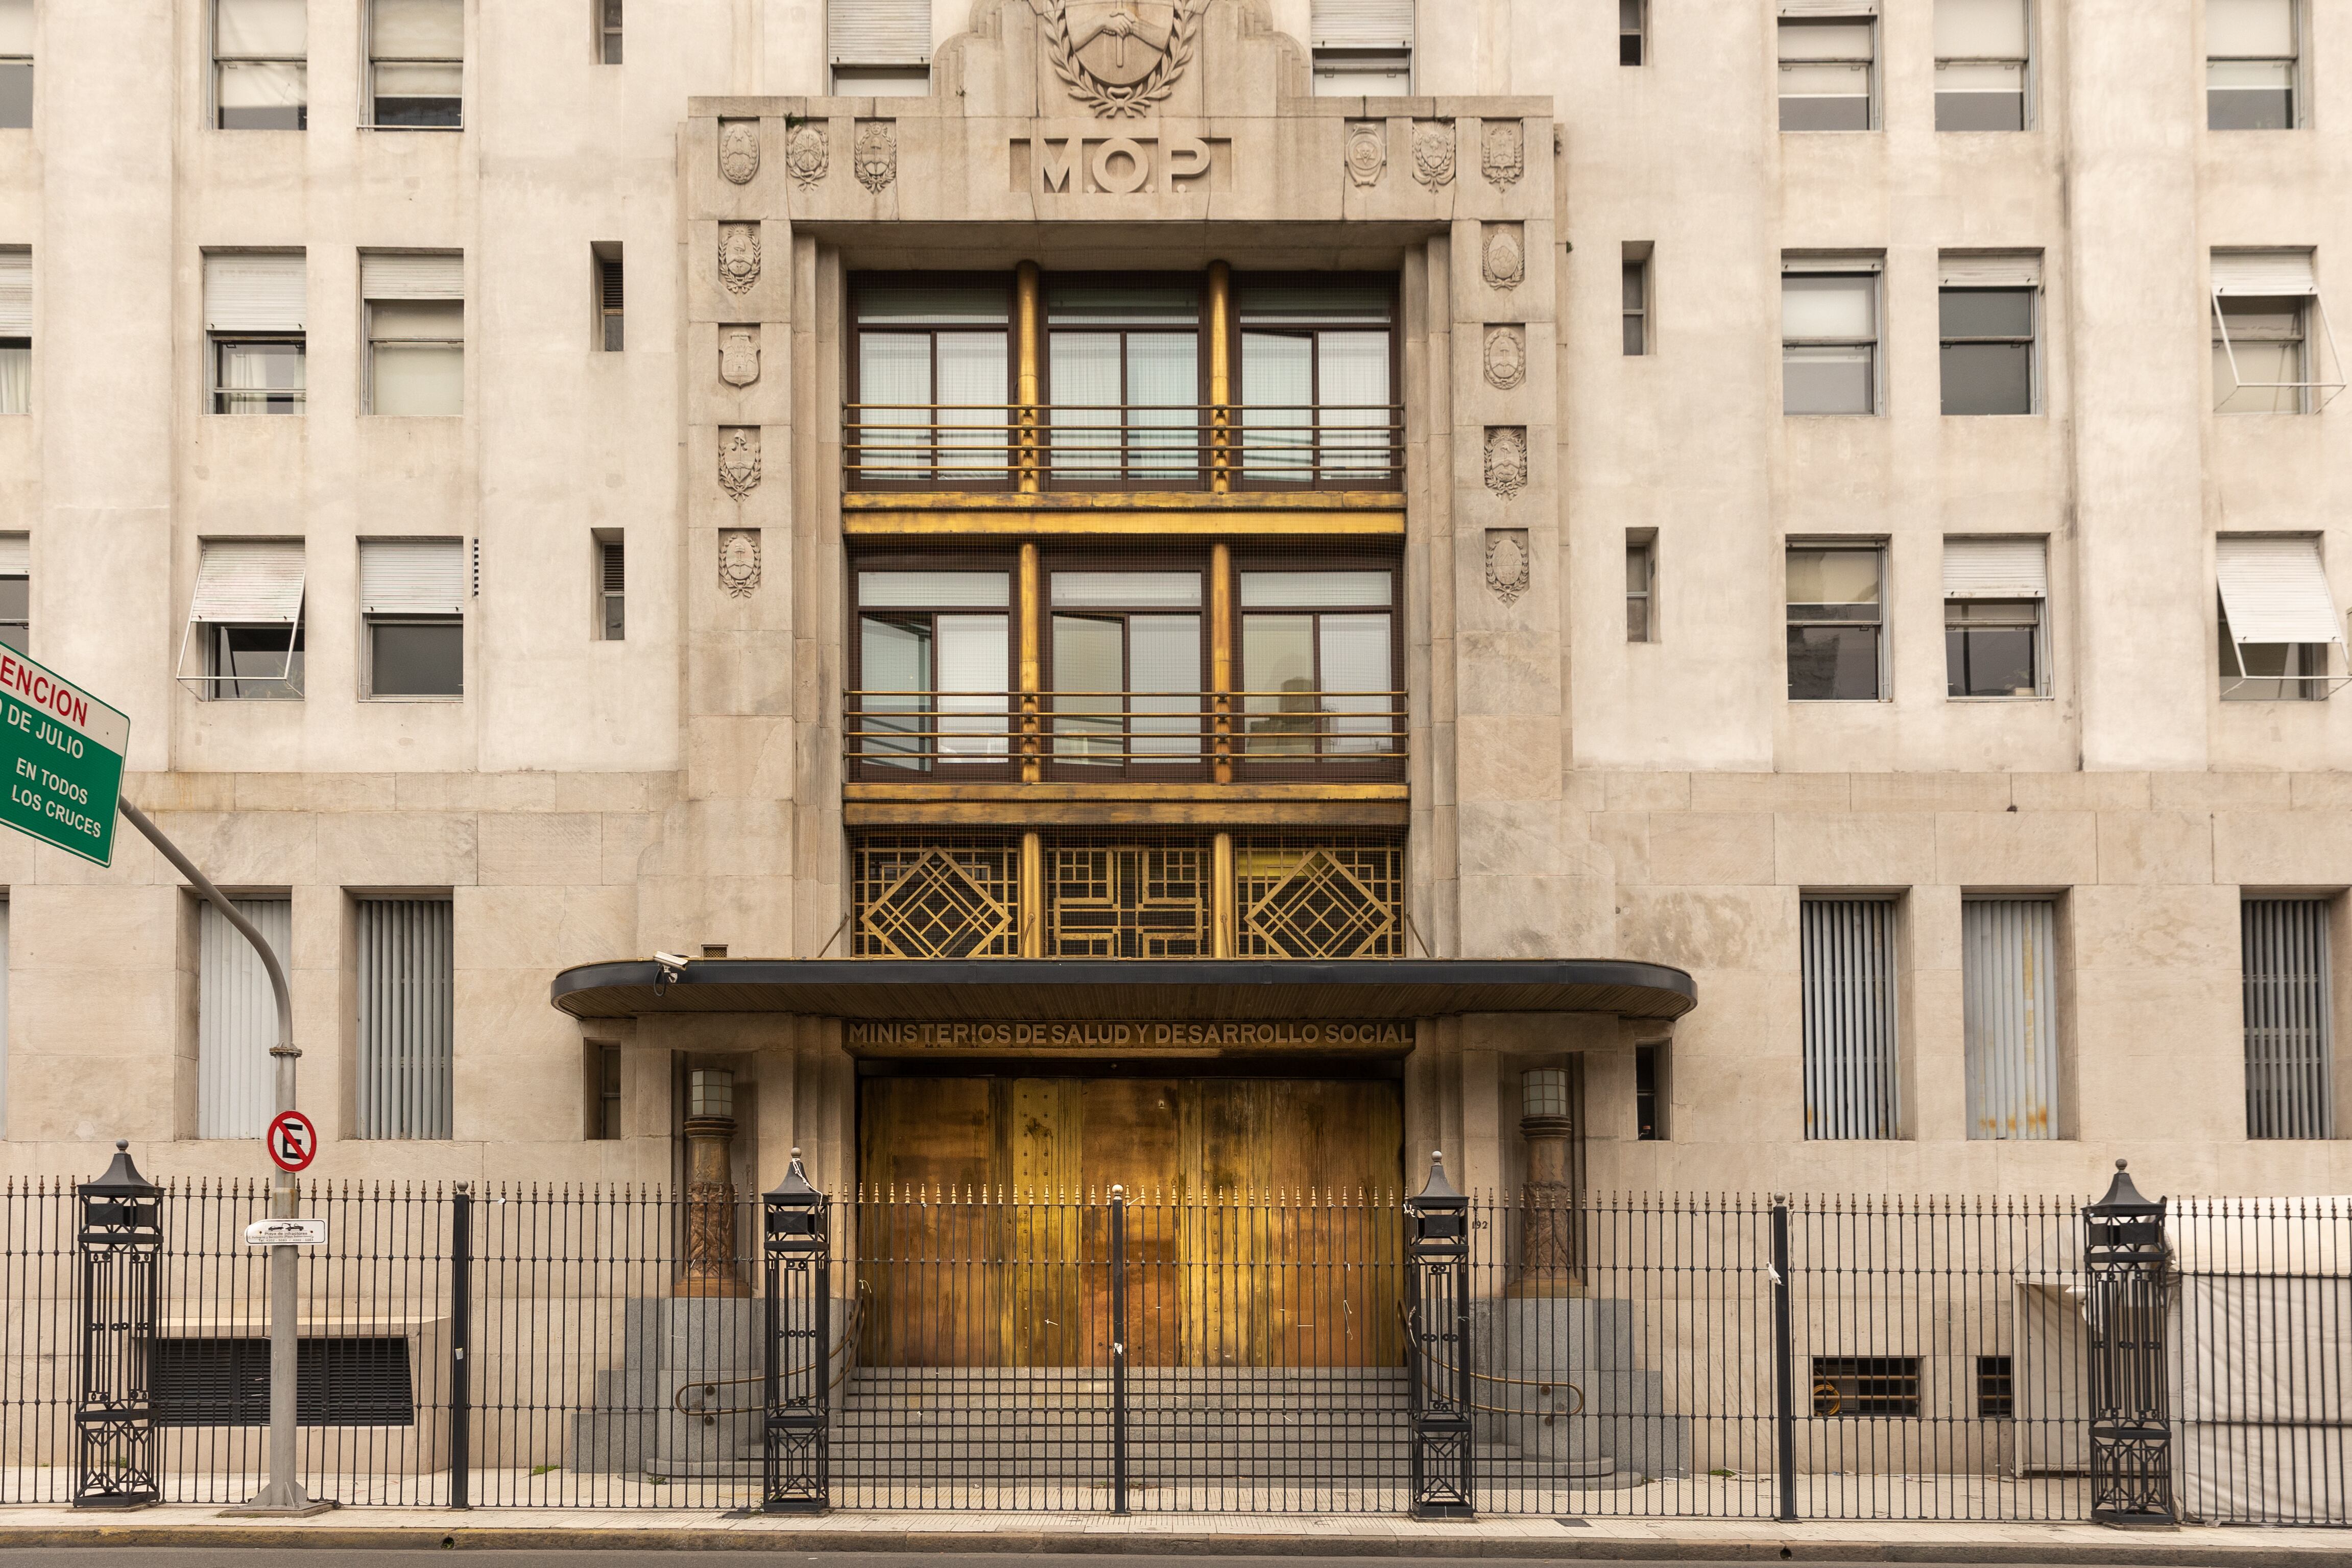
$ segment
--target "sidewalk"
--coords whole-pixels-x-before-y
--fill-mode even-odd
[[[1406,1557],[1443,1556],[1631,1562],[1693,1559],[1739,1562],[2102,1564],[2123,1568],[2302,1568],[2352,1560],[2352,1533],[2345,1531],[2186,1527],[2177,1531],[2124,1532],[2086,1524],[1821,1522],[1604,1518],[1565,1524],[1550,1517],[1498,1517],[1461,1523],[1425,1523],[1387,1516],[838,1512],[820,1518],[726,1519],[710,1513],[600,1510],[342,1510],[299,1521],[222,1519],[216,1508],[173,1505],[122,1514],[45,1506],[0,1508],[0,1548],[89,1545],[349,1548],[352,1547],[727,1550]]]

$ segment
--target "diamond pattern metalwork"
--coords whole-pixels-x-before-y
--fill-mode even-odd
[[[857,852],[858,917],[856,950],[861,956],[944,958],[1015,956],[1018,939],[1018,841],[1011,838],[954,848],[878,839],[860,844]]]
[[[1304,848],[1237,846],[1235,859],[1240,888],[1240,946],[1244,956],[1326,957],[1402,956],[1402,846],[1396,842],[1363,842]]]

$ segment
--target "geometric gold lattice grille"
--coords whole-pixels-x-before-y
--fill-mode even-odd
[[[1014,835],[989,835],[965,842],[943,844],[935,838],[872,837],[857,843],[856,856],[857,927],[855,950],[859,956],[929,958],[1017,956],[1019,924],[1019,838]]]
[[[1314,842],[1236,840],[1235,848],[1239,951],[1242,956],[1318,958],[1403,956],[1405,949],[1402,917],[1403,850],[1400,841],[1381,839]]]
[[[1075,838],[1048,837],[1044,848],[1049,908],[1048,951],[1055,956],[1144,958],[1206,956],[1211,953],[1211,840],[1203,834],[1111,841]]]

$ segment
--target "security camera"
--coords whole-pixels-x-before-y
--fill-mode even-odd
[[[675,968],[683,968],[691,961],[688,957],[679,955],[657,951],[654,956],[656,962],[667,967]]]
[[[653,991],[657,998],[664,995],[668,986],[679,980],[690,960],[683,956],[657,951],[654,956],[658,969]]]

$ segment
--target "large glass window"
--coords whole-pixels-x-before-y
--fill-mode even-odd
[[[1876,412],[1878,276],[1874,269],[1831,272],[1788,272],[1783,275],[1784,414],[1868,414]]]
[[[1884,653],[1883,549],[1875,546],[1791,546],[1787,552],[1787,654],[1789,695],[1791,700],[1876,701],[1882,696]]]
[[[305,129],[307,125],[307,0],[214,0],[215,122],[222,130]]]
[[[1870,130],[1874,125],[1874,19],[1865,15],[1848,17],[1780,19],[1778,28],[1780,130],[1790,131]]]
[[[2027,0],[1935,0],[1934,23],[1936,55],[1936,128],[1940,131],[2012,131],[2024,130],[2026,118],[2026,72],[2030,48]]]
[[[2297,124],[2296,80],[2299,58],[2297,0],[2206,0],[2206,37],[2209,130],[2290,129]]]
[[[1047,281],[1046,287],[1046,395],[1049,402],[1053,471],[1057,481],[1146,486],[1192,484],[1201,477],[1201,285],[1196,278]]]
[[[1005,570],[919,569],[856,570],[857,662],[848,722],[850,759],[879,769],[921,771],[941,764],[1003,763],[1007,757],[1011,689],[1012,573]]]
[[[1050,577],[1050,655],[1055,759],[1064,764],[1196,764],[1202,754],[1203,670],[1202,574],[1197,570],[1055,570]]]
[[[0,129],[26,129],[31,126],[34,102],[34,0],[0,0]]]
[[[859,278],[853,292],[856,329],[854,400],[845,432],[851,478],[864,484],[936,483],[1001,486],[1011,479],[1008,411],[1013,393],[1010,344],[1012,280],[1003,277],[970,281],[943,277],[932,279]]]
[[[1241,348],[1240,416],[1244,432],[1243,471],[1250,485],[1332,483],[1374,487],[1392,482],[1400,434],[1391,403],[1393,288],[1386,279],[1339,278],[1313,280],[1242,280],[1235,291]]]
[[[462,90],[464,62],[464,16],[462,0],[369,0],[369,36],[371,124],[377,129],[458,129],[462,124]]]
[[[1240,650],[1246,755],[1254,758],[1378,757],[1402,748],[1393,632],[1393,573],[1386,570],[1243,570],[1239,573]]]
[[[370,413],[397,416],[454,416],[463,413],[464,302],[454,300],[370,301],[367,307],[371,373]]]
[[[2028,288],[1947,287],[1938,290],[1942,413],[1948,414],[2028,414],[2034,412],[2034,290]]]

